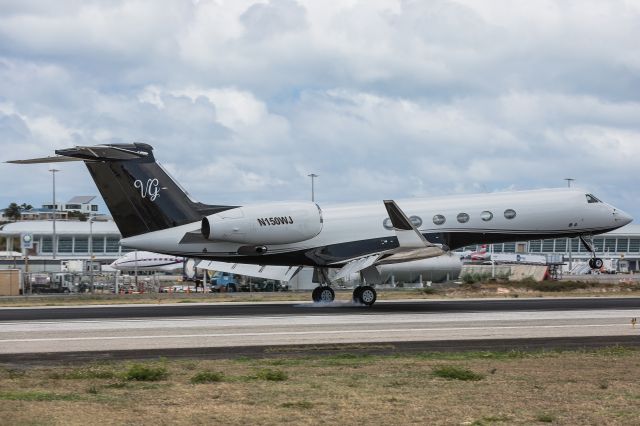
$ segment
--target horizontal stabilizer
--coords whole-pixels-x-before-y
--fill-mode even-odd
[[[215,271],[230,273],[258,278],[269,279],[288,282],[303,268],[300,266],[281,266],[267,265],[245,264],[233,263],[214,261],[201,261],[196,266],[197,268]]]
[[[68,162],[79,161],[83,161],[82,159],[65,156],[48,156],[48,157],[20,160],[14,160],[8,161],[5,163],[20,164],[34,164],[49,163]]]

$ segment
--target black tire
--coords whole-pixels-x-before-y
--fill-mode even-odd
[[[362,303],[360,298],[361,296],[362,288],[364,287],[360,286],[358,286],[354,288],[352,298],[353,303]]]
[[[595,269],[594,260],[594,258],[590,258],[588,262],[588,264],[591,269]]]
[[[319,293],[321,290],[321,286],[319,286],[315,288],[314,289],[312,292],[312,301],[316,303],[320,301],[319,297]]]
[[[370,286],[362,286],[359,296],[359,302],[367,306],[372,306],[375,302],[377,298],[377,294],[374,288]]]
[[[323,286],[319,292],[318,294],[320,303],[330,303],[334,301],[335,299],[335,293],[333,289],[331,287],[327,286]]]
[[[602,268],[604,264],[602,259],[600,258],[595,258],[594,257],[593,262],[595,269],[600,269]]]

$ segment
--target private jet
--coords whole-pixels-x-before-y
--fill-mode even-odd
[[[84,146],[55,150],[56,156],[10,162],[24,164],[73,161],[83,161],[91,174],[123,237],[120,244],[130,248],[235,265],[250,265],[257,268],[281,268],[286,275],[294,274],[306,265],[314,268],[314,282],[319,284],[311,294],[315,302],[332,302],[335,296],[328,273],[330,267],[337,269],[333,282],[359,271],[365,283],[354,290],[352,299],[364,305],[373,306],[377,296],[374,286],[381,283],[380,266],[437,257],[464,246],[561,237],[579,237],[586,249],[593,254],[589,265],[599,270],[603,262],[595,256],[591,239],[593,235],[608,232],[630,223],[632,219],[627,213],[582,190],[570,188],[478,194],[367,203],[320,206],[316,203],[299,201],[238,205],[205,204],[192,200],[155,160],[152,146],[142,143]]]
[[[170,272],[183,269],[185,258],[173,255],[169,255],[145,251],[135,251],[127,253],[110,264],[112,268],[125,272],[137,271],[149,271]]]

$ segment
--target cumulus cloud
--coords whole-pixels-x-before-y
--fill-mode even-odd
[[[567,176],[639,216],[636,187],[629,177],[640,154],[640,101],[637,89],[640,83],[640,6],[630,0],[590,1],[353,0],[336,3],[309,0],[165,1],[160,8],[153,0],[70,1],[51,3],[6,0],[0,13],[0,135],[5,159],[51,154],[52,149],[79,144],[143,141],[153,144],[158,157],[195,198],[206,202],[235,203],[309,198],[309,172],[318,173],[316,197],[322,203],[559,186]],[[37,203],[50,199],[50,175],[46,167],[0,165],[4,184],[0,206],[15,201]],[[58,178],[60,198],[98,193],[81,164],[64,164]]]

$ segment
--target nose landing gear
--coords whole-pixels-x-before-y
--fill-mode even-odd
[[[595,270],[599,270],[603,267],[604,263],[602,259],[597,257],[596,256],[595,250],[591,242],[586,240],[584,236],[579,236],[580,240],[587,251],[588,251],[592,254],[592,258],[588,262],[590,268]]]

